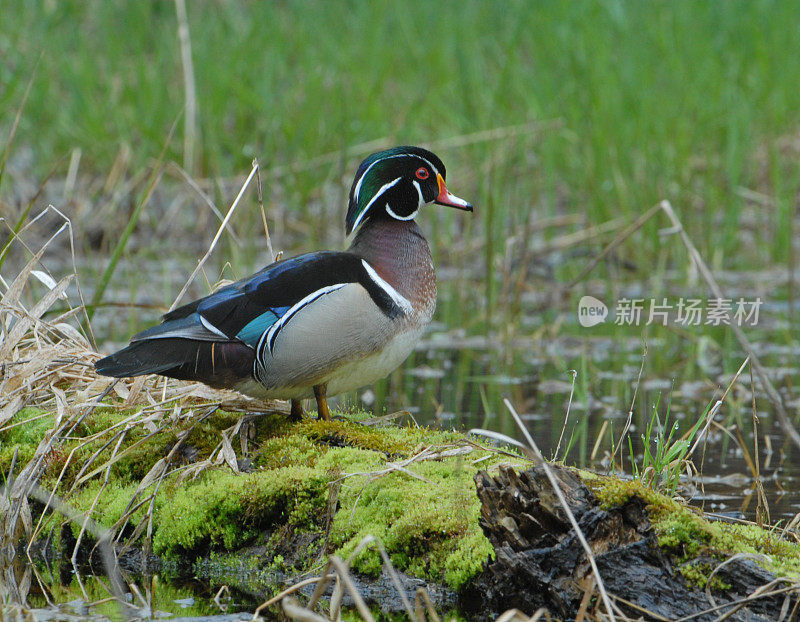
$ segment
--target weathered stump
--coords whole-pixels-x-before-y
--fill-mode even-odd
[[[604,510],[596,497],[575,473],[566,468],[551,465],[581,530],[592,550],[606,590],[620,608],[634,618],[675,620],[688,615],[701,622],[719,619],[720,615],[729,614],[728,620],[773,621],[794,610],[798,599],[797,592],[737,602],[751,596],[756,589],[774,580],[774,576],[747,559],[734,559],[720,568],[715,576],[730,585],[730,589],[714,591],[711,597],[705,591],[690,585],[674,567],[669,555],[660,551],[644,502],[636,496],[618,508]],[[593,584],[593,574],[586,555],[543,469],[535,467],[518,475],[512,468],[502,468],[497,478],[480,471],[475,477],[478,494],[482,502],[481,526],[495,550],[496,558],[473,582],[461,605],[477,618],[488,618],[513,606],[530,615],[542,606],[562,619],[574,619],[586,592]],[[705,560],[713,566],[719,565],[719,560]]]

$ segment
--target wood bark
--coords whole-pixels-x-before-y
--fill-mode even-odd
[[[659,548],[643,500],[634,497],[619,508],[603,510],[596,497],[575,473],[564,467],[550,465],[592,551],[606,590],[619,607],[634,619],[655,620],[675,620],[688,616],[699,622],[723,619],[771,622],[797,615],[798,591],[756,598],[744,603],[737,602],[752,596],[756,590],[776,579],[749,559],[734,559],[722,566],[715,575],[731,589],[711,591],[711,595],[687,582],[675,566],[674,560]],[[599,605],[593,575],[588,559],[542,467],[535,467],[522,473],[503,467],[496,478],[480,471],[475,478],[482,505],[481,527],[495,549],[496,559],[474,580],[461,600],[461,607],[476,619],[490,619],[509,608],[515,607],[530,615],[542,606],[559,619],[574,620],[587,590],[595,590],[589,609]],[[721,560],[709,558],[689,561],[717,567]],[[785,587],[779,580],[774,588]]]

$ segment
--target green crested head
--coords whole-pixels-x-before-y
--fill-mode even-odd
[[[449,193],[445,185],[446,172],[444,164],[435,154],[420,147],[400,146],[369,155],[360,165],[351,188],[346,223],[346,234],[350,234],[369,218],[390,218],[403,221],[415,218],[420,208],[430,203],[436,203],[469,211],[473,208],[469,203]]]

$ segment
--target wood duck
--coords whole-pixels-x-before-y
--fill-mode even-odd
[[[369,155],[359,166],[349,194],[345,233],[357,232],[347,251],[317,251],[272,263],[250,277],[220,288],[216,292],[165,314],[161,323],[133,336],[129,346],[95,363],[98,374],[115,377],[127,377],[153,373],[180,379],[200,381],[213,387],[233,389],[255,398],[291,399],[291,417],[302,417],[301,399],[315,396],[320,418],[330,419],[326,396],[353,390],[386,376],[405,360],[433,316],[438,288],[428,242],[414,220],[422,206],[434,203],[472,212],[472,205],[450,193],[445,185],[446,167],[436,155],[420,147],[402,146]]]

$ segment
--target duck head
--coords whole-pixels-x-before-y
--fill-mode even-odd
[[[474,210],[472,205],[449,192],[445,184],[446,172],[444,165],[437,155],[420,147],[400,146],[370,155],[360,164],[350,191],[348,210],[346,218],[346,234],[350,234],[369,218],[389,218],[402,221],[412,220],[424,205],[435,203],[469,211]]]

